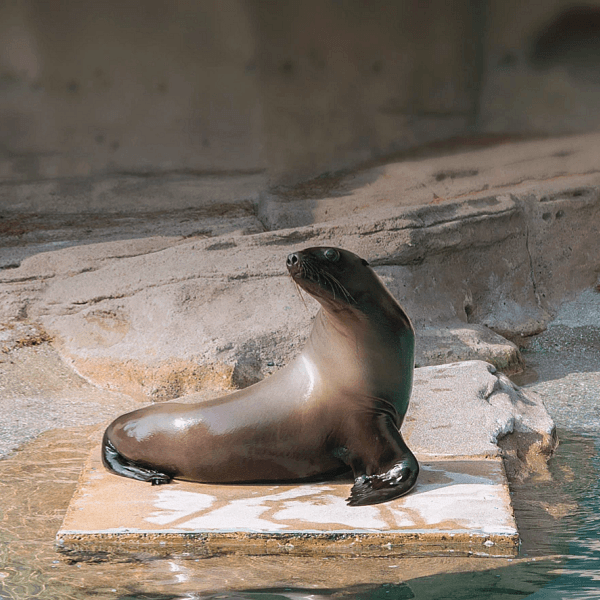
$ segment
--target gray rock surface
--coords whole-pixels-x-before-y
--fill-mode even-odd
[[[540,450],[551,451],[554,446],[554,424],[540,398],[534,392],[526,393],[488,363],[481,361],[467,361],[458,363],[416,369],[413,392],[402,432],[413,452],[440,457],[489,457],[501,455],[498,441],[510,434],[532,434],[541,445]]]
[[[90,384],[73,372],[43,336],[34,328],[20,324],[11,329],[4,328],[0,334],[0,459],[48,429],[66,429],[72,427],[81,427],[105,421],[137,406],[135,402],[126,395],[109,391]]]
[[[524,351],[529,369],[522,376],[527,389],[539,394],[547,405],[558,427],[584,432],[597,431],[600,427],[600,416],[598,408],[598,400],[600,396],[600,293],[595,290],[586,290],[573,301],[564,304],[545,332],[535,338]]]

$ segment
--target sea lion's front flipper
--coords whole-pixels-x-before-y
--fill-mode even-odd
[[[363,474],[357,477],[351,491],[350,497],[346,500],[349,506],[361,506],[382,503],[399,497],[409,492],[414,486],[418,472],[418,465],[416,470],[405,464],[401,463],[394,466],[385,473],[369,476]]]
[[[358,506],[382,503],[403,496],[415,486],[419,470],[419,466],[417,460],[404,441],[396,425],[397,421],[393,413],[385,410],[363,420],[360,428],[354,428],[354,436],[348,440],[347,447],[355,479],[355,483],[347,500],[350,506]]]

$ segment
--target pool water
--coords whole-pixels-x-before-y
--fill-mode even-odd
[[[574,303],[566,306],[552,326],[523,352],[529,367],[521,382],[533,392],[541,394],[558,426],[560,444],[549,464],[549,476],[537,475],[511,485],[516,518],[523,542],[520,555],[516,559],[460,558],[455,557],[389,558],[273,556],[206,556],[95,555],[57,554],[53,541],[76,483],[83,462],[101,426],[48,432],[0,464],[0,599],[107,599],[158,600],[211,598],[268,600],[281,599],[353,599],[517,600],[522,598],[557,600],[600,598],[600,326],[600,294],[586,292]]]

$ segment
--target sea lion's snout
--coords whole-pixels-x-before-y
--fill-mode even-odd
[[[300,260],[299,256],[297,252],[288,255],[286,263],[288,269],[297,266]]]
[[[296,283],[319,301],[324,301],[347,305],[355,302],[351,294],[340,280],[345,277],[339,274],[346,268],[344,264],[342,250],[330,247],[313,247],[291,253],[287,257],[286,263],[289,274]]]

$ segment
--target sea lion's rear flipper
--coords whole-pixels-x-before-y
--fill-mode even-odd
[[[104,465],[109,471],[122,476],[145,482],[149,482],[153,485],[168,484],[173,478],[169,475],[138,464],[119,453],[106,434],[105,434],[102,445],[102,460]]]
[[[382,503],[403,496],[415,486],[419,470],[419,466],[417,460],[404,441],[397,427],[395,414],[386,409],[381,412],[362,419],[353,430],[353,434],[347,444],[350,465],[354,471],[355,483],[351,490],[351,494],[347,501],[349,506],[358,506]]]

